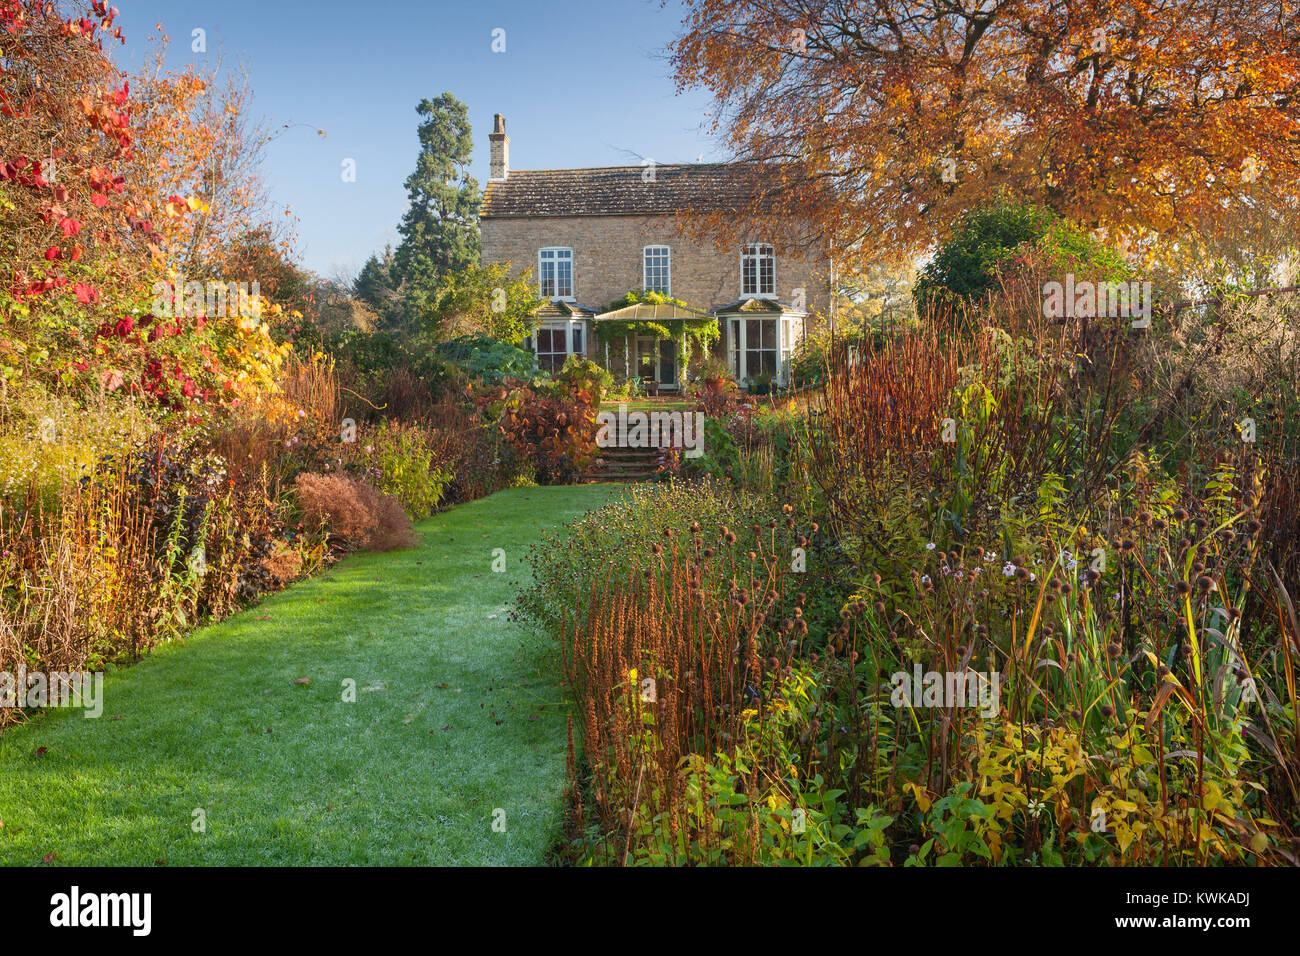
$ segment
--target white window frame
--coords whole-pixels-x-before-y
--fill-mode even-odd
[[[561,330],[564,334],[564,349],[563,353],[548,349],[548,355],[556,355],[563,354],[566,360],[569,355],[577,354],[585,358],[586,353],[586,330],[584,321],[580,319],[570,319],[568,320],[550,320],[541,322],[530,336],[532,349],[540,367],[541,365],[538,332],[544,329],[554,332]],[[583,347],[580,351],[575,348],[575,340],[580,333],[583,340]],[[557,370],[545,369],[553,374]]]
[[[754,242],[742,245],[740,260],[740,285],[742,298],[776,299],[777,283],[775,250],[772,244],[763,242]],[[771,262],[771,291],[762,291],[762,263],[765,259]],[[754,265],[755,291],[747,291],[746,286],[746,264],[752,260]]]
[[[726,316],[726,329],[728,364],[740,383],[744,383],[752,374],[748,368],[748,351],[774,352],[775,372],[773,382],[783,387],[789,385],[789,365],[786,359],[790,352],[785,340],[789,332],[785,316],[771,315],[756,316],[740,314]],[[749,349],[746,326],[748,320],[774,323],[776,340],[774,349]]]
[[[538,271],[539,295],[552,301],[575,301],[576,277],[575,257],[572,247],[543,247],[538,250]],[[559,263],[566,258],[569,264],[569,273],[568,294],[560,294],[559,273]],[[555,294],[547,295],[545,291],[546,276],[543,263],[546,262],[554,267],[554,274],[552,278],[555,284]]]
[[[651,244],[643,247],[642,257],[643,265],[643,281],[642,288],[648,291],[657,291],[667,296],[671,296],[671,278],[672,266],[671,247],[664,244]],[[652,253],[658,258],[664,258],[664,269],[665,287],[661,289],[652,289],[650,282],[649,269],[649,259]]]

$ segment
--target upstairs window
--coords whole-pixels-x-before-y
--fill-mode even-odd
[[[573,249],[556,247],[539,249],[538,273],[541,298],[573,300]]]
[[[661,293],[665,295],[671,295],[671,278],[670,247],[661,245],[646,246],[643,251],[643,288],[647,291]]]
[[[770,244],[754,243],[742,247],[741,269],[742,275],[741,296],[775,297],[775,262],[774,249]]]

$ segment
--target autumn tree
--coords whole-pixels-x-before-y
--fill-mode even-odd
[[[530,270],[515,278],[510,277],[508,263],[492,263],[484,266],[470,266],[442,277],[430,297],[425,319],[426,331],[439,340],[478,333],[512,344],[519,344],[535,325],[534,314],[545,302],[538,297],[536,283]]]
[[[127,105],[129,90],[104,51],[104,40],[120,40],[115,11],[99,1],[67,16],[54,5],[36,0],[0,0],[0,215],[0,372],[7,382],[29,374],[72,373],[72,363],[91,348],[77,317],[131,290],[149,255],[144,249],[153,229],[136,219],[126,197],[123,172],[132,155],[133,138]]]
[[[935,246],[963,211],[999,194],[1033,201],[1117,244],[1135,258],[1172,256],[1184,262],[1227,255],[1246,244],[1295,246],[1300,160],[1300,31],[1295,4],[1265,0],[916,0],[687,0],[688,16],[670,52],[679,88],[703,88],[714,96],[713,126],[738,157],[783,169],[780,195],[762,197],[789,216],[806,216],[845,259],[911,258]]]
[[[217,62],[201,69],[192,64],[174,72],[164,66],[168,40],[160,31],[152,62],[133,77],[132,125],[137,142],[126,177],[141,215],[165,223],[167,241],[159,252],[169,268],[187,276],[227,279],[231,268],[226,255],[239,251],[231,240],[252,233],[277,246],[280,259],[291,257],[293,237],[283,217],[273,216],[261,172],[266,147],[285,127],[273,131],[251,114],[252,92],[246,72]],[[179,196],[188,198],[188,216],[171,215]]]
[[[255,390],[272,389],[282,353],[261,321],[211,314],[182,302],[158,314],[152,289],[191,244],[194,218],[210,209],[199,180],[212,167],[206,141],[224,140],[230,126],[199,125],[192,143],[173,134],[185,129],[182,108],[198,95],[193,84],[170,77],[160,89],[134,89],[105,52],[105,42],[121,40],[115,10],[99,0],[90,3],[0,0],[0,289],[0,372],[6,384],[28,380],[74,392],[120,392],[172,409],[189,409],[210,399],[237,400]],[[214,248],[227,248],[231,235],[213,233]]]

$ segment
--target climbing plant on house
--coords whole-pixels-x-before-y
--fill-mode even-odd
[[[680,367],[685,369],[695,346],[707,352],[708,346],[720,338],[720,327],[716,317],[703,315],[698,319],[604,321],[596,324],[596,335],[600,341],[607,343],[613,340],[641,335],[670,339],[678,343]],[[608,311],[615,311],[635,304],[660,305],[672,305],[689,310],[685,302],[658,292],[643,290],[633,290],[609,305]]]

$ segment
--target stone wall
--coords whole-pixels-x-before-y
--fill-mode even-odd
[[[511,261],[513,275],[530,268],[536,276],[538,250],[547,246],[570,247],[574,253],[574,297],[577,303],[601,311],[628,292],[643,287],[642,252],[646,245],[668,245],[671,250],[671,295],[695,309],[706,310],[741,298],[741,263],[739,246],[717,249],[713,244],[696,242],[683,233],[678,218],[671,216],[585,216],[577,217],[488,218],[482,221],[482,257],[485,262]],[[777,299],[790,304],[802,287],[808,312],[822,312],[828,300],[825,262],[799,256],[777,245],[775,276]],[[765,236],[755,240],[778,242]]]

